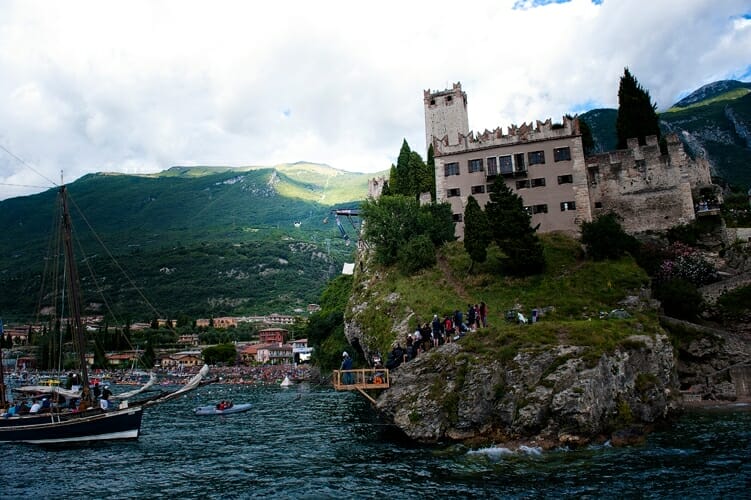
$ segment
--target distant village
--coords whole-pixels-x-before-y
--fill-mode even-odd
[[[313,349],[308,346],[307,339],[290,339],[290,331],[282,327],[294,324],[305,317],[273,313],[265,316],[219,317],[207,319],[196,319],[195,324],[196,329],[205,329],[227,330],[235,328],[244,323],[267,326],[258,330],[258,339],[244,342],[235,342],[237,350],[237,363],[248,366],[305,364],[309,362]],[[170,372],[192,372],[194,368],[202,366],[204,362],[198,333],[182,333],[177,340],[177,344],[185,347],[185,350],[165,349],[156,349],[155,367]],[[23,347],[28,345],[30,331],[42,331],[42,325],[8,325],[0,328],[1,334],[10,339],[14,347]],[[115,370],[135,367],[144,350],[135,349],[115,352],[110,352],[105,354],[109,367]],[[32,370],[36,369],[36,358],[28,354],[14,357],[6,355],[2,362],[5,368],[15,371]],[[88,331],[97,331],[104,322],[104,316],[87,316],[82,319]],[[135,323],[130,326],[132,332],[152,328],[150,323]],[[171,319],[157,319],[160,329],[176,323]],[[321,308],[316,304],[310,304],[307,309],[308,313],[316,312]],[[94,353],[87,353],[87,361],[90,365],[94,363]]]

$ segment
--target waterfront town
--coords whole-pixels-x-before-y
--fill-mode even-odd
[[[313,348],[308,346],[307,339],[290,339],[290,329],[284,328],[300,320],[298,316],[274,314],[264,316],[222,317],[195,320],[195,331],[206,331],[210,328],[217,331],[231,332],[244,324],[253,324],[257,338],[233,341],[238,355],[233,366],[218,365],[212,368],[212,375],[226,383],[238,384],[277,383],[287,377],[293,380],[304,380],[309,378],[309,363]],[[202,343],[199,333],[179,333],[175,347],[155,349],[154,368],[163,384],[176,383],[185,377],[195,374],[205,362],[203,351],[212,345]],[[42,331],[42,326],[25,324],[0,326],[0,331],[12,348],[6,350],[2,359],[4,371],[19,381],[43,383],[55,378],[49,371],[39,370],[36,356],[29,349],[29,331]],[[145,374],[140,368],[139,362],[144,350],[135,348],[104,353],[108,370],[94,370],[94,377],[110,379],[113,383],[128,385],[143,383]],[[100,316],[88,316],[82,319],[88,331],[97,331],[105,320]],[[129,327],[134,331],[145,330],[153,326],[148,323],[135,323]],[[156,325],[161,328],[169,328],[175,322],[159,318]],[[94,365],[94,352],[88,352],[86,356],[89,366]],[[313,313],[318,307],[312,303],[307,309]]]

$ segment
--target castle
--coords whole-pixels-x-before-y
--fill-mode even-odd
[[[711,184],[709,164],[704,160],[692,160],[687,156],[677,135],[666,136],[667,154],[662,154],[656,136],[648,137],[644,146],[635,139],[629,140],[627,149],[609,152],[585,158],[578,119],[566,117],[554,125],[551,120],[509,127],[505,135],[500,128],[476,134],[468,130],[467,97],[459,82],[450,89],[434,92],[424,91],[426,147],[434,146],[437,200],[451,205],[458,238],[463,236],[463,214],[470,194],[483,207],[488,200],[489,187],[500,175],[508,187],[518,194],[532,217],[531,226],[539,226],[539,232],[561,231],[578,234],[581,222],[590,222],[601,213],[614,212],[622,217],[624,229],[631,233],[653,230],[662,230],[694,220],[699,189]]]

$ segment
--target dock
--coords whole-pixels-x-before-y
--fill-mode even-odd
[[[366,391],[371,390],[381,390],[390,388],[389,370],[381,368],[365,368],[363,369],[341,370],[334,370],[332,376],[332,382],[336,391],[357,391],[367,398],[371,403],[375,404],[375,399]]]

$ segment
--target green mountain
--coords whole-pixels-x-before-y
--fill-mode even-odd
[[[367,194],[367,180],[377,174],[348,173],[322,165],[302,163],[272,167],[174,167],[155,175],[89,174],[68,186],[72,218],[77,237],[75,245],[82,250],[79,265],[87,312],[142,320],[183,314],[194,318],[238,314],[290,313],[318,300],[321,290],[328,279],[340,273],[344,262],[353,260],[354,245],[346,245],[330,211],[335,208],[354,208]],[[0,318],[29,318],[47,298],[39,299],[45,259],[49,259],[50,235],[58,217],[55,213],[55,189],[35,195],[0,201]],[[343,219],[343,226],[353,240],[360,221]],[[151,305],[141,300],[139,289]]]
[[[747,187],[751,186],[751,83],[731,80],[715,82],[702,87],[679,101],[666,111],[659,114],[662,133],[677,133],[683,142],[688,154],[694,157],[707,157],[715,168],[713,174],[732,184]],[[616,143],[615,122],[618,110],[612,109],[595,109],[579,115],[591,128],[597,152],[612,150]]]

